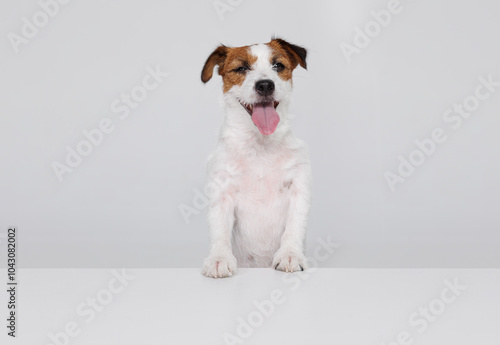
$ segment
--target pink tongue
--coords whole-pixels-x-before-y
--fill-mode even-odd
[[[280,120],[279,116],[275,109],[274,110],[273,101],[268,103],[260,104],[255,104],[253,108],[252,120],[262,134],[266,135],[270,135],[275,131]]]

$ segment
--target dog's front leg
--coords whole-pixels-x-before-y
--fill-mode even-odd
[[[307,219],[310,206],[310,198],[311,194],[310,179],[311,175],[309,165],[305,165],[297,176],[291,181],[290,188],[290,200],[285,229],[282,236],[279,250],[275,253],[272,265],[275,269],[287,272],[293,272],[307,269],[306,258],[304,254],[305,238],[307,223]]]
[[[234,213],[235,203],[234,199],[229,192],[227,187],[222,190],[218,191],[211,197],[208,213],[208,221],[211,240],[211,244],[210,255],[204,261],[202,273],[207,277],[218,278],[222,278],[231,276],[235,273],[237,265],[236,259],[232,251],[231,237],[235,219]]]

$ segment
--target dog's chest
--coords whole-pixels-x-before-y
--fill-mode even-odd
[[[285,198],[292,183],[290,177],[289,167],[293,157],[286,155],[254,157],[247,159],[240,158],[239,161],[238,177],[236,183],[237,196],[239,200],[246,200],[254,203],[267,204],[274,202],[278,199]]]

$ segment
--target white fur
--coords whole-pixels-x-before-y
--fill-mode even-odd
[[[235,273],[237,267],[275,267],[280,270],[290,272],[306,269],[304,250],[306,226],[310,203],[310,191],[311,171],[305,143],[292,135],[287,115],[289,100],[292,90],[292,83],[281,79],[272,68],[270,61],[270,49],[267,45],[259,44],[250,47],[252,55],[257,56],[257,60],[248,72],[242,85],[234,87],[225,93],[224,98],[226,116],[215,151],[210,155],[208,163],[208,177],[210,185],[218,185],[209,195],[208,221],[211,238],[210,256],[204,261],[203,274],[210,277],[228,277]],[[281,118],[276,130],[273,134],[266,136],[260,133],[252,121],[251,117],[241,105],[240,101],[249,104],[257,103],[258,97],[254,89],[255,82],[262,79],[271,79],[275,84],[275,99],[280,102],[276,110]]]

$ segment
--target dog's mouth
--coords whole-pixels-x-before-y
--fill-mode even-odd
[[[254,104],[245,104],[247,103],[240,102],[240,103],[246,110],[249,114],[251,116],[252,116],[254,107]],[[271,101],[269,102],[260,102],[255,104],[256,105],[268,105],[272,104],[275,110],[279,104],[279,102],[277,101]]]
[[[279,101],[270,101],[266,102],[261,102],[253,104],[248,104],[241,102],[240,103],[246,110],[252,118],[252,120],[262,134],[267,135],[274,133],[280,120],[280,118],[276,110],[277,106],[279,105]]]

